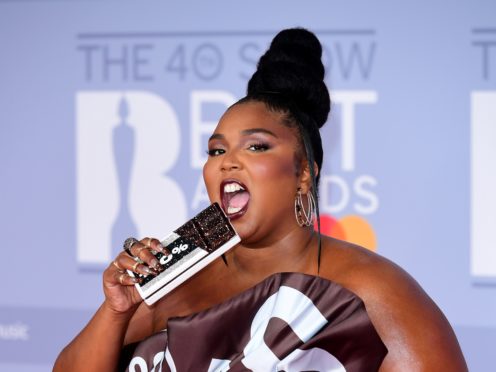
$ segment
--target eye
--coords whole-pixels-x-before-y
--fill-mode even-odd
[[[225,150],[216,148],[212,149],[210,149],[206,151],[207,155],[210,156],[214,157],[215,156],[221,155],[225,153]]]
[[[250,151],[257,152],[263,152],[269,149],[269,147],[267,144],[261,143],[256,143],[248,146],[248,148]]]

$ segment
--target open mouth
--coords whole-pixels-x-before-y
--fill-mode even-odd
[[[220,191],[222,208],[230,220],[241,217],[246,211],[250,200],[250,195],[245,185],[235,180],[224,180],[220,186]]]

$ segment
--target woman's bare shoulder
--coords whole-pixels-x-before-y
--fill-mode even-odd
[[[321,272],[324,277],[337,283],[357,294],[363,301],[372,322],[389,351],[381,369],[382,371],[403,370],[419,371],[432,370],[466,371],[467,368],[456,337],[449,323],[441,311],[415,280],[403,269],[389,260],[364,248],[345,242],[325,237],[323,246]]]

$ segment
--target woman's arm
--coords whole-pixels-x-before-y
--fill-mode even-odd
[[[133,310],[123,313],[115,312],[107,302],[104,302],[87,325],[73,341],[62,350],[54,366],[53,372],[70,371],[115,371],[117,366],[128,324],[134,312]]]
[[[72,342],[63,349],[56,361],[54,367],[55,372],[69,371],[73,372],[82,371],[114,371],[117,367],[121,350],[127,339],[137,340],[152,333],[154,327],[144,319],[151,319],[152,310],[148,309],[137,310],[142,300],[134,287],[137,279],[128,275],[125,270],[129,269],[144,275],[153,275],[158,272],[153,268],[158,268],[159,264],[155,256],[151,253],[150,249],[167,253],[156,239],[145,238],[141,242],[137,242],[132,245],[131,251],[134,256],[140,258],[142,263],[137,263],[133,257],[123,251],[107,268],[103,274],[103,284],[105,300],[88,324]],[[128,332],[129,327],[135,330],[139,329],[139,334],[135,332]],[[139,322],[141,327],[131,326],[134,322]]]
[[[448,321],[442,312],[423,290],[414,279],[398,266],[378,256],[373,264],[369,263],[360,268],[361,274],[358,275],[354,285],[356,293],[363,299],[368,313],[381,338],[388,349],[388,353],[381,367],[380,372],[397,371],[468,371],[467,366],[456,337]]]
[[[325,239],[326,248],[323,252],[322,274],[358,295],[364,302],[368,314],[381,339],[389,351],[383,362],[380,372],[397,371],[467,371],[466,363],[455,335],[445,316],[414,279],[398,266],[390,261],[361,247],[332,239]]]

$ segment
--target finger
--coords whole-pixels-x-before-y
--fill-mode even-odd
[[[146,265],[145,265],[143,261],[136,257],[133,258],[126,254],[123,254],[119,261],[124,268],[126,269],[145,276],[152,275],[156,275],[159,273]]]
[[[116,270],[119,272],[124,272],[132,267],[133,263],[135,262],[133,258],[128,253],[124,252],[122,252],[113,260],[111,264],[111,268]]]
[[[111,262],[103,274],[112,279],[115,273],[120,273],[125,272],[127,268],[126,264],[126,260],[129,259],[133,260],[132,259],[127,253],[123,252],[122,252]]]
[[[159,271],[161,268],[158,258],[151,252],[149,247],[146,247],[146,248],[139,251],[137,257],[145,263],[154,270]]]
[[[151,247],[147,244],[154,240],[148,237],[143,239],[139,242],[133,245],[132,252],[134,256],[140,259],[147,265],[153,269],[159,271],[161,267],[157,258],[151,251]]]
[[[158,239],[150,238],[147,245],[150,246],[151,249],[157,252],[159,252],[165,255],[168,255],[170,252],[164,248],[164,247]]]
[[[133,259],[127,254],[128,253],[122,252],[112,261],[112,265],[111,267],[116,269],[117,271],[124,272],[127,268],[126,263],[129,258]]]
[[[132,256],[132,254],[131,250],[134,245],[135,244],[139,242],[138,240],[132,237],[129,237],[124,241],[123,246],[124,251],[128,253],[128,254]]]
[[[112,265],[118,270],[116,271],[123,272],[124,272],[124,268],[120,266],[117,260],[117,259],[113,261],[112,260]]]
[[[149,238],[146,238],[141,241],[136,242],[132,247],[130,250],[131,254],[131,257],[139,257],[140,252],[148,247],[146,244],[145,244],[148,239]]]
[[[124,286],[130,286],[140,282],[140,279],[136,277],[132,277],[126,273],[117,272],[117,270],[114,275],[114,278],[116,282]]]

